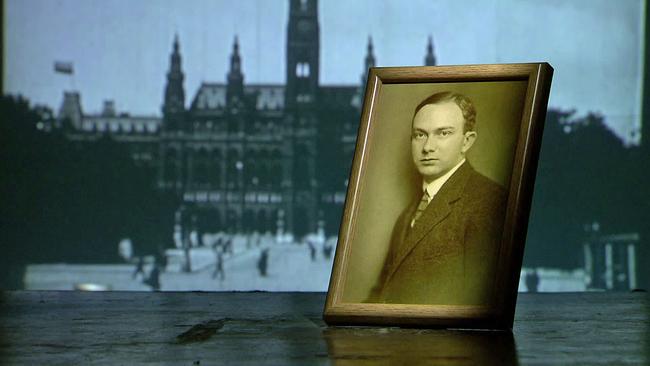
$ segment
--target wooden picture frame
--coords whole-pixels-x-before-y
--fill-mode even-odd
[[[513,320],[534,181],[553,70],[549,63],[370,68],[354,158],[323,319],[329,324],[362,324],[511,330]]]

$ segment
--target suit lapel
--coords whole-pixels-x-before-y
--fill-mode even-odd
[[[448,217],[451,212],[452,205],[461,198],[466,183],[473,170],[468,163],[464,163],[448,180],[434,197],[411,229],[410,224],[411,216],[407,219],[406,226],[406,231],[402,237],[403,239],[402,243],[398,243],[399,247],[397,251],[393,267],[388,277],[392,276],[406,258],[430,231],[437,226]]]

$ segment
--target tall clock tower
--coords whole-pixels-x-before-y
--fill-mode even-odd
[[[287,37],[286,92],[286,106],[291,109],[307,105],[312,105],[317,97],[319,74],[319,39],[318,6],[317,0],[291,0]]]
[[[318,226],[319,216],[317,199],[319,190],[316,174],[316,164],[319,121],[317,112],[319,93],[319,39],[318,6],[317,0],[290,0],[289,22],[287,32],[287,53],[285,99],[285,124],[291,127],[291,142],[287,147],[287,155],[292,157],[286,176],[290,178],[286,185],[285,194],[288,202],[292,202],[286,213],[285,219],[288,229],[299,237],[309,232],[315,232]]]

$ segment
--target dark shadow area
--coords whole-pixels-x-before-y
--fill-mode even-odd
[[[636,245],[637,267],[641,269],[648,259],[647,245],[642,245],[649,234],[647,222],[650,208],[650,191],[646,188],[650,183],[650,175],[648,171],[648,157],[642,147],[626,147],[607,127],[602,116],[591,113],[584,117],[576,117],[572,111],[548,110],[535,186],[524,261],[524,266],[533,267],[551,266],[568,269],[585,267],[583,244],[595,236],[625,234],[636,234],[640,236],[640,245]],[[647,287],[648,275],[638,270],[637,287]]]
[[[135,164],[124,147],[105,134],[91,143],[83,141],[76,142],[68,139],[65,128],[45,132],[53,121],[52,111],[46,107],[32,106],[22,97],[4,96],[0,99],[0,193],[3,201],[0,210],[1,241],[4,252],[0,259],[0,286],[4,289],[18,289],[22,287],[22,274],[26,263],[119,263],[117,243],[127,236],[133,241],[136,255],[155,252],[160,243],[171,244],[174,202],[172,198],[154,190],[152,172]]]

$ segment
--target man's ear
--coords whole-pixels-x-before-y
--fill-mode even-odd
[[[469,150],[475,141],[477,136],[476,132],[474,131],[468,131],[464,133],[463,141],[463,145],[461,150],[464,154],[465,153]]]

